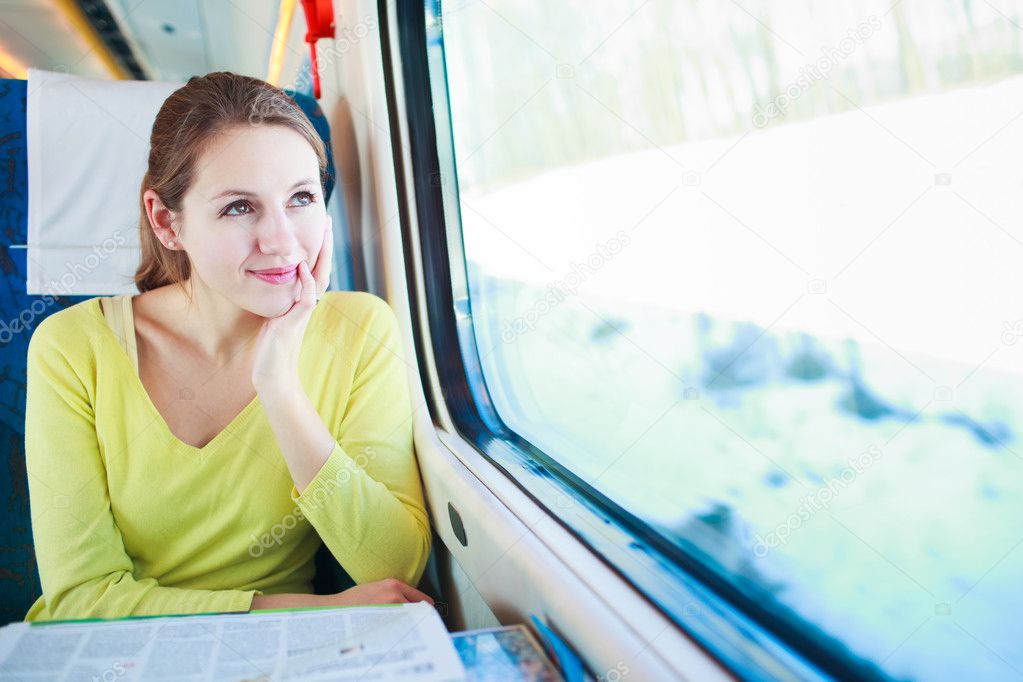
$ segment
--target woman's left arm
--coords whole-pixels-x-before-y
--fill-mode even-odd
[[[367,296],[370,312],[362,323],[363,345],[337,440],[317,413],[295,374],[294,378],[263,383],[257,390],[295,484],[291,492],[294,501],[356,584],[394,577],[410,585],[418,584],[430,551],[431,533],[413,446],[413,414],[397,319],[384,300]]]
[[[298,369],[303,338],[319,296],[326,292],[332,267],[332,233],[330,217],[324,216],[324,235],[313,267],[303,260],[299,263],[300,295],[290,309],[280,316],[266,320],[257,340],[252,380],[293,479],[291,497],[356,584],[394,577],[413,586],[419,581],[429,555],[431,536],[412,440],[413,415],[397,321],[392,310],[382,299],[369,295],[360,298],[366,305],[358,321],[363,336],[350,394],[338,432],[338,440],[324,424],[301,385]]]

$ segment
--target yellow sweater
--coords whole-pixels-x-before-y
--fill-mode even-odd
[[[300,353],[299,377],[313,405],[338,442],[316,477],[299,496],[258,396],[206,446],[198,449],[175,438],[148,396],[127,349],[104,318],[100,297],[79,303],[44,319],[31,337],[27,358],[26,454],[34,542],[43,593],[26,615],[25,621],[184,613],[248,611],[254,594],[311,593],[315,553],[323,541],[357,584],[393,577],[415,585],[422,575],[430,548],[430,530],[412,444],[412,412],[396,318],[384,300],[363,292],[328,292],[322,297],[308,325]]]

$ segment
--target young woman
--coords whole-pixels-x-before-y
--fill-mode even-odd
[[[51,315],[35,329],[28,351],[26,451],[34,541],[43,593],[25,617],[30,620],[239,611],[251,609],[432,600],[415,589],[430,550],[430,530],[412,444],[412,412],[396,318],[384,301],[366,293],[326,292],[331,266],[332,227],[324,207],[325,151],[321,140],[295,101],[265,82],[225,72],[194,78],[164,101],[154,123],[147,171],[141,186],[141,262],[134,279],[141,294],[93,298]],[[335,595],[313,595],[314,556],[323,542],[358,586]]]

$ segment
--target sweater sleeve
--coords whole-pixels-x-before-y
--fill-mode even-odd
[[[291,497],[337,560],[357,584],[393,577],[415,586],[423,574],[430,550],[431,536],[413,444],[413,414],[397,319],[385,301],[373,296],[370,317],[359,324],[364,338],[350,394],[335,435],[335,446],[325,463],[300,495],[292,485]]]
[[[71,330],[54,329],[49,317],[40,324],[30,340],[27,357],[25,451],[35,552],[48,619],[112,618],[140,615],[249,611],[253,595],[263,593],[258,590],[210,590],[161,587],[154,578],[137,579],[111,510],[105,467],[101,457],[94,416],[95,370],[90,356],[69,357],[68,344],[81,343]]]

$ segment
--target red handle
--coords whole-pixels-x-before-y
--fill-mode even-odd
[[[309,43],[311,58],[311,72],[313,83],[313,92],[314,98],[319,99],[321,95],[319,72],[316,53],[316,41],[321,38],[335,38],[335,30],[333,0],[301,0],[307,24],[306,42]]]

